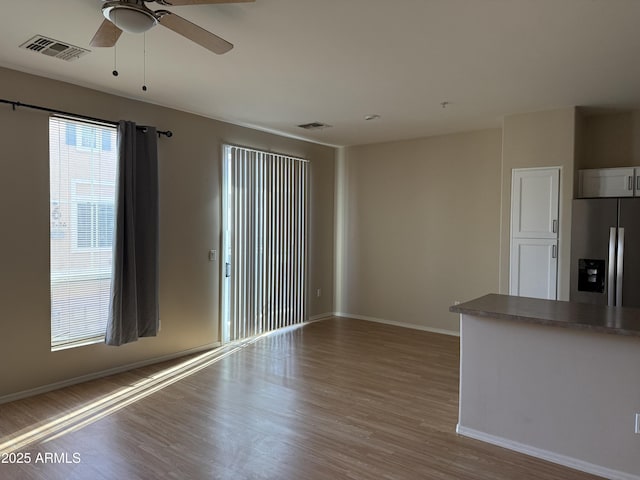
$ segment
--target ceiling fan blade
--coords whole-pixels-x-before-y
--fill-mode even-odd
[[[159,19],[160,24],[192,41],[217,54],[222,54],[227,52],[233,48],[232,44],[212,33],[175,14],[168,12],[162,12],[163,14]]]
[[[255,2],[255,0],[155,0],[162,5],[175,6],[191,5],[206,4],[223,4],[234,3]]]
[[[105,19],[102,23],[99,28],[90,42],[91,47],[113,47],[122,33],[122,30],[109,21]]]

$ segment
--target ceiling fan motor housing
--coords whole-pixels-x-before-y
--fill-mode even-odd
[[[133,1],[106,1],[102,7],[102,12],[105,17],[115,25],[122,30],[129,33],[142,33],[147,31],[157,24],[158,20],[153,11],[147,8],[142,0],[135,0]]]

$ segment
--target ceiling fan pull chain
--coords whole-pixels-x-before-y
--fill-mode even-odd
[[[113,76],[116,77],[119,75],[117,68],[117,47],[114,43],[114,68],[112,72]]]
[[[112,72],[113,76],[117,77],[119,74],[118,70],[117,69],[117,48],[114,44],[114,68]]]
[[[147,32],[143,33],[143,82],[142,89],[145,93],[147,91],[146,78],[146,61],[147,57],[146,52],[146,33]]]

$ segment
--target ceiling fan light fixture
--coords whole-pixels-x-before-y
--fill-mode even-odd
[[[157,24],[157,20],[153,13],[134,6],[122,5],[103,8],[103,13],[106,18],[123,31],[130,33],[143,33],[147,31]]]

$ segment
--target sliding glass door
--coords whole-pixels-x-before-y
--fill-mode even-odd
[[[305,321],[307,315],[307,298],[308,162],[302,159],[233,146],[225,146],[223,154],[223,224],[222,340],[227,342],[244,338]]]

